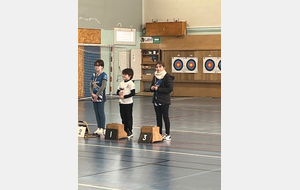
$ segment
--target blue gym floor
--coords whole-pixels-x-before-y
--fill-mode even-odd
[[[137,143],[142,126],[156,125],[155,112],[149,96],[135,96],[133,108],[133,131],[134,137],[130,139],[111,140],[105,139],[103,135],[99,138],[86,138],[78,137],[78,190],[95,190],[99,189],[108,190],[215,190],[221,190],[221,98],[181,97],[172,97],[169,114],[171,125],[171,134],[172,140],[152,143]],[[90,100],[78,100],[78,120],[83,120],[87,122],[92,133],[96,130],[96,121],[93,110],[92,103]],[[106,123],[121,123],[118,101],[117,97],[109,96],[105,105]]]

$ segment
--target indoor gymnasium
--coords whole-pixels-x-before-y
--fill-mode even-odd
[[[92,1],[80,0],[78,10],[78,166],[78,189],[83,190],[105,189],[110,190],[132,190],[136,189],[147,190],[220,190],[221,186],[221,7],[221,1],[160,1],[156,0],[138,1],[134,0],[118,1]],[[133,76],[122,73],[126,68],[132,68]],[[122,84],[127,84],[128,91],[121,89]],[[159,73],[165,73],[161,80]],[[209,11],[214,13],[208,16]]]

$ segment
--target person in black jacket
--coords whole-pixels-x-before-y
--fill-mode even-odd
[[[156,114],[157,126],[159,126],[160,130],[160,134],[162,134],[162,118],[164,119],[165,127],[165,134],[161,136],[163,136],[163,140],[171,140],[170,129],[169,110],[169,106],[171,103],[170,93],[173,91],[173,81],[175,77],[170,75],[170,74],[165,71],[165,63],[161,61],[158,61],[155,65],[156,70],[153,77],[150,89],[151,92],[154,92],[153,95],[152,103],[154,104],[154,109]]]

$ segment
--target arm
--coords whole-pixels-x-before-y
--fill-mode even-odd
[[[93,80],[92,82],[91,80],[89,89],[91,94],[93,94]]]
[[[168,94],[172,92],[173,90],[173,80],[171,76],[170,75],[163,80],[166,80],[166,85],[165,87],[159,86],[157,90],[159,93],[164,94]]]
[[[98,96],[102,93],[106,86],[107,81],[106,80],[102,80],[102,85],[101,86],[96,94]]]
[[[129,97],[135,96],[135,89],[132,89],[130,93],[131,94],[125,95],[124,94],[124,99],[127,98],[131,98]]]
[[[121,82],[118,86],[116,94],[119,95],[120,91],[120,88]]]

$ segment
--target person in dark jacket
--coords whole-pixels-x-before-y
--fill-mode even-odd
[[[169,106],[171,103],[170,93],[173,91],[173,81],[175,77],[170,75],[170,74],[165,71],[165,63],[161,61],[158,61],[155,65],[156,70],[153,77],[150,89],[151,92],[154,92],[152,101],[156,115],[157,125],[160,129],[160,134],[162,134],[162,125],[163,127],[162,119],[164,120],[165,126],[165,134],[161,136],[163,136],[163,140],[171,140],[170,129],[169,110]]]

